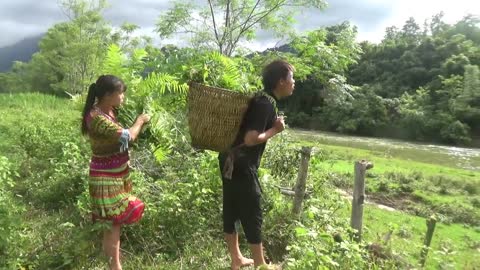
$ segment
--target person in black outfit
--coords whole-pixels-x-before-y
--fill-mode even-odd
[[[231,258],[231,269],[236,270],[241,267],[253,264],[264,269],[273,269],[264,261],[261,232],[262,222],[261,199],[262,190],[258,178],[258,168],[268,139],[283,131],[285,127],[283,116],[277,116],[276,102],[280,99],[291,95],[294,89],[293,66],[282,60],[276,60],[265,67],[262,76],[264,90],[252,98],[242,123],[237,137],[229,152],[219,154],[219,162],[222,173],[223,191],[223,220],[225,237]],[[240,221],[251,250],[254,260],[243,257],[238,244],[238,234],[234,225],[238,220]]]

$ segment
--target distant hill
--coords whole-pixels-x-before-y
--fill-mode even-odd
[[[12,45],[0,48],[0,72],[5,72],[9,70],[12,66],[14,61],[28,62],[31,58],[34,53],[38,51],[38,44],[43,36],[43,34],[27,38],[26,38]]]
[[[265,54],[269,52],[270,51],[277,51],[285,53],[296,53],[295,49],[289,44],[284,44],[278,47],[273,48],[269,48],[262,52],[262,54]]]

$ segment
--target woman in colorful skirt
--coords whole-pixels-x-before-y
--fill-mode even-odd
[[[115,109],[122,104],[126,87],[122,80],[112,75],[101,75],[96,82],[90,85],[85,106],[83,112],[82,125],[81,129],[83,134],[89,137],[93,156],[90,163],[89,184],[89,190],[92,202],[92,217],[94,222],[108,222],[113,226],[108,230],[104,231],[103,240],[103,249],[110,261],[110,269],[115,270],[122,269],[119,256],[120,244],[120,229],[123,224],[131,224],[140,220],[144,210],[143,202],[131,195],[132,185],[129,176],[129,155],[128,150],[129,142],[135,140],[140,132],[143,125],[149,121],[149,116],[144,114],[138,117],[131,128],[123,128],[118,122],[115,115]]]

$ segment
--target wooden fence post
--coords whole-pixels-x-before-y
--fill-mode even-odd
[[[425,264],[429,249],[435,228],[436,224],[436,218],[432,215],[426,222],[427,227],[427,231],[426,236],[424,241],[424,245],[422,249],[420,261],[422,268]]]
[[[355,162],[354,170],[355,174],[354,187],[352,204],[351,227],[356,230],[356,234],[354,236],[354,240],[360,243],[362,234],[363,210],[363,206],[365,199],[365,174],[367,170],[373,168],[373,164],[364,160]]]
[[[306,185],[306,181],[308,174],[308,170],[310,158],[311,157],[312,147],[302,147],[301,154],[301,160],[297,178],[296,184],[294,188],[295,193],[294,200],[293,209],[292,211],[294,216],[299,216],[301,212],[302,207],[302,203],[305,196]]]

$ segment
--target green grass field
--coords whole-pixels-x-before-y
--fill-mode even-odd
[[[346,190],[352,190],[354,161],[364,159],[374,163],[374,168],[367,172],[366,183],[367,200],[372,200],[398,209],[394,211],[385,210],[371,204],[366,205],[364,211],[364,238],[367,242],[384,243],[384,237],[392,230],[392,234],[387,244],[391,249],[394,255],[415,265],[419,260],[426,230],[426,217],[436,213],[438,221],[426,265],[426,269],[480,269],[480,207],[479,203],[480,183],[480,149],[463,149],[429,146],[390,140],[353,137],[313,132],[292,130],[288,133],[300,145],[308,145],[313,146],[317,154],[324,157],[319,163],[314,161],[309,173],[321,171],[328,172],[335,185]],[[341,213],[348,219],[351,212],[350,202],[347,201]],[[477,169],[467,169],[465,163]],[[436,209],[442,209],[445,213],[439,214]],[[452,222],[453,218],[464,222]],[[458,151],[468,154],[459,156]]]
[[[374,205],[367,204],[364,211],[364,241],[384,244],[397,259],[406,261],[416,268],[426,230],[425,218],[435,213],[439,219],[427,261],[426,269],[480,269],[480,153],[480,149],[464,149],[441,146],[418,144],[382,139],[373,139],[291,130],[282,136],[293,137],[296,145],[314,145],[316,153],[311,161],[310,174],[320,173],[328,175],[328,179],[339,189],[351,190],[353,180],[353,165],[356,160],[365,159],[374,163],[375,167],[367,173],[367,200],[388,205],[398,210],[392,211],[383,210]],[[56,176],[69,179],[71,171],[54,172],[51,179],[38,179],[44,176],[40,171],[45,162],[37,162],[31,155],[43,157],[41,153],[27,151],[24,146],[35,140],[37,147],[60,147],[49,140],[48,134],[67,142],[79,142],[78,132],[79,110],[66,100],[38,94],[26,94],[0,95],[0,153],[8,158],[22,177],[18,178],[15,197],[20,207],[24,207],[21,224],[22,238],[18,240],[32,264],[30,269],[38,269],[35,265],[57,265],[57,269],[71,269],[68,254],[82,254],[88,250],[74,269],[102,269],[105,265],[104,258],[97,256],[99,248],[95,240],[96,233],[72,227],[71,221],[78,221],[75,226],[84,226],[75,209],[75,198],[68,198],[69,189],[61,188],[67,191],[65,198],[59,197],[55,190],[42,189],[42,181],[54,181]],[[223,241],[203,240],[200,235],[192,238],[192,244],[187,245],[181,254],[152,253],[148,250],[124,250],[125,269],[188,269],[183,265],[194,265],[199,269],[226,269],[228,262]],[[345,205],[340,211],[341,218],[349,219],[351,209],[349,201],[345,199]],[[46,157],[52,162],[70,162],[68,157]],[[35,262],[35,258],[49,258],[52,262]],[[65,202],[66,206],[56,206],[52,208],[45,202],[61,204]],[[389,241],[384,243],[384,236],[392,231]],[[135,229],[147,228],[150,224],[141,224]],[[50,154],[62,155],[61,151],[51,150]],[[25,137],[26,133],[40,137]],[[58,149],[73,149],[63,145]],[[34,190],[25,190],[24,184]],[[127,247],[130,240],[124,239]],[[83,173],[76,172],[78,178]]]

